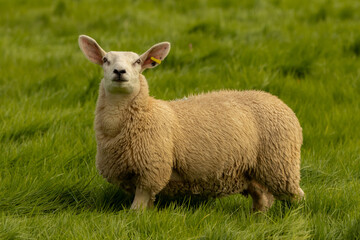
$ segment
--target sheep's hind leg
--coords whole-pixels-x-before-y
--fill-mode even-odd
[[[268,191],[266,187],[263,186],[257,182],[253,180],[249,183],[248,191],[251,196],[253,201],[252,208],[253,212],[260,211],[264,212],[266,211],[271,207],[274,201],[274,196]]]
[[[299,187],[298,189],[298,193],[290,200],[293,202],[299,202],[303,200],[305,200],[305,194],[303,190]]]
[[[151,192],[147,190],[137,187],[136,189],[135,196],[133,202],[131,206],[131,209],[138,210],[138,209],[141,210],[145,209],[149,207],[152,207],[153,205],[154,198],[152,196]]]

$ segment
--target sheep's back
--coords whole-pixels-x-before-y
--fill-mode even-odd
[[[177,116],[179,126],[174,131],[175,161],[174,165],[181,175],[188,181],[192,182],[202,180],[210,182],[211,179],[219,179],[225,173],[234,178],[241,178],[251,169],[255,168],[259,154],[272,154],[273,144],[279,144],[275,141],[302,141],[301,128],[293,111],[274,95],[260,91],[219,91],[190,97],[183,100],[172,101],[170,104]],[[270,139],[271,143],[265,143]],[[274,133],[277,137],[273,137]]]

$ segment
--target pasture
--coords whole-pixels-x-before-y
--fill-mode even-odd
[[[291,0],[218,0],[184,1],[132,0],[121,1],[109,0],[65,0],[47,1],[1,0],[0,8],[0,239],[360,239],[360,2],[353,0]],[[169,199],[159,198],[155,209],[143,212],[129,211],[132,198],[108,183],[97,172],[95,165],[96,144],[93,127],[94,111],[102,69],[85,59],[78,46],[77,39],[79,34],[86,34],[96,39],[105,50],[132,51],[142,53],[157,42],[168,41],[172,43],[170,54],[160,66],[143,72],[149,83],[150,95],[160,99],[168,100],[219,89],[254,89],[267,91],[279,97],[294,110],[303,128],[304,143],[302,148],[301,185],[306,194],[306,200],[298,204],[288,204],[277,201],[266,214],[251,214],[251,199],[238,195],[217,199],[204,200],[195,198]]]

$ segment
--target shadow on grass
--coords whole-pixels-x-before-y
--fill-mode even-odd
[[[83,186],[75,185],[66,187],[59,185],[53,185],[39,189],[30,193],[23,193],[15,197],[13,196],[7,199],[0,200],[0,211],[22,215],[34,215],[51,214],[65,212],[70,212],[76,215],[84,212],[105,213],[119,213],[130,209],[134,196],[127,193],[115,186],[106,184],[97,186],[95,185]],[[218,211],[225,214],[229,214],[252,215],[251,210],[251,200],[235,195],[218,199],[202,197],[196,195],[186,196],[188,195],[172,197],[160,195],[155,202],[155,211],[167,211],[176,210],[194,212],[199,210],[212,211]],[[288,202],[276,201],[274,205],[269,211],[267,215],[282,217],[286,215],[294,206]]]
[[[214,198],[205,197],[196,195],[188,195],[171,197],[169,196],[160,195],[155,201],[155,205],[159,210],[170,207],[181,208],[185,208],[191,210],[195,210],[199,208],[207,205],[213,202],[216,202]]]
[[[107,186],[104,188],[100,188],[85,192],[75,188],[65,190],[58,195],[54,202],[56,205],[61,206],[58,210],[65,209],[69,209],[81,212],[81,211],[108,212],[117,212],[130,209],[134,196],[125,192],[122,190],[114,186]],[[244,205],[245,200],[235,203],[232,201],[222,205],[222,199],[226,199],[228,197],[221,198],[220,205],[215,198],[211,198],[194,195],[188,195],[171,197],[169,196],[160,195],[156,197],[155,205],[157,210],[162,210],[168,208],[176,209],[178,208],[193,211],[203,208],[210,208],[213,206],[219,208],[223,211],[231,213],[235,210],[248,212],[249,208],[248,204]],[[297,206],[299,204],[294,204],[287,201],[275,201],[273,207],[269,210],[268,214],[274,214],[278,216],[284,216],[291,209]]]
[[[15,198],[12,197],[0,203],[0,209],[9,212],[16,212],[22,215],[32,214],[51,213],[66,211],[70,211],[76,214],[84,211],[95,212],[112,213],[130,209],[134,196],[125,192],[117,187],[107,184],[95,184],[83,185],[78,183],[71,186],[66,186],[49,184],[31,193],[23,194]],[[235,211],[248,212],[250,206],[248,200],[234,196],[225,197],[220,200],[213,198],[202,197],[197,195],[188,195],[172,197],[159,195],[155,202],[156,210],[171,209],[185,209],[191,211],[206,208],[215,208],[219,209],[223,212],[227,212],[231,213]],[[291,203],[276,201],[274,205],[270,211],[277,215],[283,215],[291,207]]]
[[[54,205],[63,206],[57,209],[67,208],[81,211],[85,210],[89,211],[106,212],[115,212],[130,209],[134,196],[114,186],[107,186],[104,188],[100,188],[86,191],[76,188],[69,188],[57,193],[56,197],[53,201]],[[156,197],[155,205],[157,209],[161,210],[169,207],[184,208],[191,210],[195,210],[199,208],[215,202],[215,198],[207,198],[194,195],[188,196],[180,196],[172,197],[161,195]]]

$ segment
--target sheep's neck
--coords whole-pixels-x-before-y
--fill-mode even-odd
[[[104,89],[104,95],[105,108],[118,113],[125,110],[130,106],[131,106],[137,95],[133,94],[127,95],[106,93]]]
[[[140,75],[140,89],[138,93],[132,94],[126,96],[122,95],[118,95],[108,94],[105,90],[101,83],[100,87],[99,98],[97,105],[95,124],[95,129],[100,135],[113,136],[117,135],[129,117],[129,115],[137,114],[143,111],[148,111],[149,105],[149,97],[148,86],[145,77],[142,75]]]

